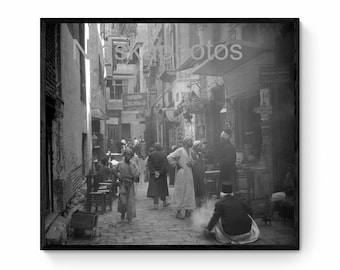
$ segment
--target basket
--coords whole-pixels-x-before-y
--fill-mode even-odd
[[[98,218],[97,214],[88,212],[85,212],[77,210],[72,215],[70,224],[71,228],[81,230],[92,230],[97,227],[97,222]]]

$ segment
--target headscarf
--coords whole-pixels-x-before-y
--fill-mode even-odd
[[[195,140],[193,143],[193,148],[195,148],[203,143],[199,140]]]
[[[189,136],[185,136],[183,140],[183,145],[187,145],[187,143],[191,140],[192,142],[192,138]]]

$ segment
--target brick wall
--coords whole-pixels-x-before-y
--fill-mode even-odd
[[[75,168],[69,173],[69,177],[72,184],[72,190],[74,194],[81,186],[82,184],[82,165],[80,165]]]
[[[60,212],[66,209],[66,206],[69,201],[73,196],[75,192],[79,190],[83,183],[82,174],[82,166],[80,165],[75,168],[71,170],[66,179],[55,179],[53,185],[54,195],[57,199],[57,211]]]

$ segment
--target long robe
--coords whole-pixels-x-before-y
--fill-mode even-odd
[[[121,182],[119,188],[118,212],[123,213],[121,214],[127,213],[127,219],[132,220],[136,215],[136,207],[135,190],[134,183],[139,175],[138,169],[136,164],[133,162],[126,163],[124,160],[118,164],[117,169],[121,178]]]
[[[149,154],[147,165],[150,175],[147,196],[148,197],[154,198],[155,197],[159,197],[163,198],[169,195],[168,191],[167,178],[167,165],[168,167],[167,157],[166,153],[163,151],[155,151]],[[155,171],[158,171],[160,174],[158,178],[155,177]]]
[[[226,142],[221,145],[221,151],[222,149],[219,165],[220,172],[219,176],[218,187],[218,194],[220,194],[222,183],[228,184],[232,184],[235,188],[237,180],[236,158],[236,152],[234,147],[230,142]]]
[[[198,207],[201,207],[204,202],[206,201],[207,197],[206,186],[204,182],[205,170],[205,163],[204,165],[202,154],[193,152],[192,157],[195,162],[195,163],[192,168],[194,181],[195,195],[196,199],[196,203]]]
[[[168,155],[167,158],[170,166],[174,166],[179,163],[182,168],[178,168],[175,178],[175,182],[173,195],[172,202],[174,206],[178,211],[183,209],[187,210],[191,210],[195,209],[196,204],[195,203],[195,197],[194,182],[193,177],[192,168],[187,165],[188,161],[192,161],[191,155],[189,150],[189,153],[185,148],[181,147],[176,150]]]

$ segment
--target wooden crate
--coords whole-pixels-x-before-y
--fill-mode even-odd
[[[81,211],[77,210],[72,215],[70,225],[72,236],[75,231],[82,232],[86,230],[90,230],[91,232],[91,236],[95,233],[97,224],[98,218],[97,214],[94,213]]]

